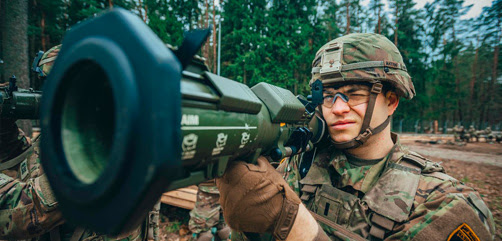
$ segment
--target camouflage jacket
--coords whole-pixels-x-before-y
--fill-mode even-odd
[[[323,222],[319,219],[331,221],[369,240],[492,240],[495,234],[492,214],[476,191],[444,173],[443,168],[438,164],[428,160],[400,145],[397,135],[393,134],[395,144],[392,150],[384,159],[373,165],[354,167],[348,164],[346,154],[329,146],[317,151],[311,160],[303,160],[298,156],[285,160],[278,168],[288,183],[299,196],[307,207],[320,218],[316,218],[327,234],[334,240],[350,240],[327,222]],[[304,178],[300,177],[299,167],[301,161],[312,161],[310,169]]]
[[[38,139],[33,143],[20,131],[18,139],[18,143],[22,143],[21,153],[13,158],[1,159],[5,157],[0,155],[0,165],[4,165],[3,169],[0,173],[0,239],[17,240],[23,239],[42,240],[49,240],[53,241],[66,240],[76,241],[81,240],[114,240],[118,239],[129,240],[146,240],[146,234],[141,227],[129,234],[114,238],[103,236],[82,228],[77,228],[65,223],[60,212],[57,208],[58,204],[55,199],[40,163]],[[5,164],[13,161],[15,159],[20,160],[18,164],[5,169]]]

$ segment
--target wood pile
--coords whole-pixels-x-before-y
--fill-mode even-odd
[[[191,210],[194,208],[198,189],[197,186],[196,187],[195,185],[184,188],[177,189],[169,192],[163,193],[161,200],[162,203],[177,207],[186,209]]]

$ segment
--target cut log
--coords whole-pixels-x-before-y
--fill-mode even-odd
[[[161,198],[161,203],[166,204],[186,209],[191,210],[195,207],[195,205],[197,194],[198,189],[197,186],[190,186],[185,188],[181,188],[176,190],[164,193],[163,194]]]

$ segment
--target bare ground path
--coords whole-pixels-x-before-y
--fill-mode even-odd
[[[445,144],[449,141],[453,141],[453,136],[449,135],[428,135],[400,134],[400,141],[411,149],[437,162],[441,162],[448,174],[474,188],[479,192],[484,200],[488,205],[493,214],[497,227],[496,241],[502,241],[502,144],[476,143],[469,143],[464,146]],[[187,224],[189,219],[188,210],[181,209],[172,206],[162,205],[162,220],[160,232],[160,237],[161,241],[186,241],[190,238],[191,234],[188,230]],[[428,144],[429,141],[435,142],[441,140],[442,144]]]
[[[428,156],[433,158],[450,159],[454,159],[467,162],[471,162],[480,163],[502,167],[502,155],[493,154],[487,153],[480,153],[468,151],[458,150],[445,149],[444,147],[432,145],[427,146],[423,145],[408,145],[410,149],[419,153],[423,155]],[[502,149],[502,145],[497,144],[495,145],[499,145]]]
[[[498,143],[493,144],[485,143],[468,143],[464,146],[445,144],[454,138],[450,136],[433,136],[401,135],[401,142],[413,150],[437,162],[441,162],[447,174],[459,180],[476,189],[481,195],[483,199],[488,205],[493,214],[495,220],[497,233],[495,240],[502,241],[502,144]],[[430,141],[434,142],[441,139],[442,144],[432,144],[426,142]]]

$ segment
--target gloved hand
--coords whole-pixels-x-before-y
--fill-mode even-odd
[[[7,160],[16,156],[21,153],[24,143],[19,139],[20,131],[17,126],[14,119],[8,119],[0,118],[0,160]]]
[[[230,163],[224,175],[220,178],[216,179],[216,183],[220,193],[220,203],[223,209],[223,213],[226,223],[234,230],[244,232],[262,233],[269,232],[273,234],[276,239],[285,240],[295,220],[301,202],[299,198],[293,190],[288,185],[282,177],[269,163],[265,157],[262,156],[257,159],[258,165],[241,162]]]

